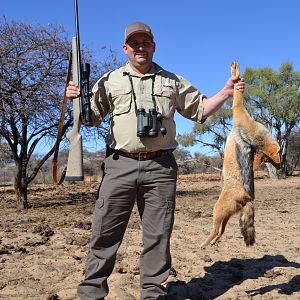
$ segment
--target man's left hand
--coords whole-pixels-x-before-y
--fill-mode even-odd
[[[233,76],[229,78],[224,88],[226,90],[227,90],[229,96],[233,96],[234,88],[235,88],[242,93],[244,93],[245,89],[245,83],[244,79],[238,76]]]

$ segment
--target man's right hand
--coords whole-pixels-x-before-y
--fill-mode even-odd
[[[76,98],[80,95],[80,91],[78,87],[77,87],[73,81],[70,81],[67,87],[66,92],[66,97],[72,100],[72,99]]]

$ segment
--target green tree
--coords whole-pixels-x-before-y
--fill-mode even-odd
[[[177,138],[179,144],[185,147],[192,146],[199,143],[202,147],[209,148],[213,153],[218,153],[221,158],[223,158],[224,150],[224,146],[229,132],[231,128],[232,114],[231,106],[233,101],[228,101],[230,102],[224,104],[217,112],[206,120],[203,124],[195,123],[192,131],[190,134],[178,135]]]
[[[290,167],[288,163],[287,157],[289,145],[289,138],[293,129],[300,121],[300,72],[295,72],[292,63],[283,63],[278,72],[274,71],[270,67],[256,69],[248,68],[245,69],[244,76],[247,81],[247,89],[244,96],[245,102],[249,108],[254,118],[258,121],[262,123],[272,131],[281,147],[281,167],[284,173],[288,175]]]
[[[68,58],[72,43],[67,39],[64,29],[60,26],[51,26],[47,28],[40,26],[35,27],[21,22],[7,22],[5,18],[0,18],[0,136],[9,147],[16,166],[15,187],[17,202],[17,209],[21,210],[28,207],[27,192],[27,187],[33,180],[44,163],[50,158],[54,151],[54,141],[57,134],[57,128],[67,71]],[[96,61],[92,59],[92,53],[83,47],[82,56],[88,59],[92,66],[92,81],[117,63],[115,53],[111,51],[109,59],[96,67]],[[45,148],[50,149],[36,159],[30,160],[37,146],[43,143],[48,144]],[[63,127],[63,134],[72,124],[71,105],[68,106]],[[100,127],[95,131],[90,135],[104,134]],[[107,61],[112,61],[111,65]]]
[[[176,160],[176,161],[180,162],[191,159],[192,157],[192,156],[189,150],[183,149],[182,147],[178,147],[174,152],[174,156]]]

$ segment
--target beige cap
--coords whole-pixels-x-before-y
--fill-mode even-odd
[[[134,34],[139,33],[144,33],[151,37],[153,40],[153,35],[150,26],[144,23],[140,22],[136,22],[127,26],[125,30],[124,41],[126,43],[130,37]]]

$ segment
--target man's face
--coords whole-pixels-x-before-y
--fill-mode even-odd
[[[123,49],[128,58],[129,63],[134,67],[138,69],[141,67],[151,66],[152,62],[153,54],[155,50],[155,44],[152,40],[147,34],[141,33],[136,33],[128,39],[127,43],[123,44]]]

